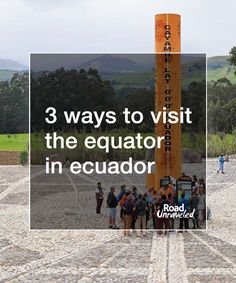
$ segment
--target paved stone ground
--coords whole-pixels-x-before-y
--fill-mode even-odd
[[[170,282],[198,283],[203,282],[207,283],[218,282],[231,283],[236,281],[236,213],[235,197],[236,187],[236,160],[232,160],[226,164],[226,174],[222,175],[215,172],[216,160],[212,159],[208,161],[208,204],[212,210],[213,217],[208,223],[208,230],[204,231],[181,233],[170,233],[166,237],[149,231],[147,238],[137,238],[134,234],[127,238],[122,237],[121,231],[77,230],[61,230],[35,231],[29,230],[28,181],[28,168],[17,166],[12,167],[6,166],[0,166],[0,282],[133,282],[153,282],[157,283]]]
[[[62,174],[44,174],[45,168],[42,166],[33,166],[31,169],[31,197],[32,201],[31,208],[31,228],[36,229],[107,229],[108,225],[109,210],[106,207],[106,199],[112,185],[119,189],[116,192],[117,195],[122,184],[129,186],[136,185],[140,192],[146,192],[145,186],[146,178],[146,174],[132,174],[126,175],[122,174],[118,175],[99,175],[95,173],[88,175],[81,173],[77,175],[73,174],[67,169],[64,168]],[[194,164],[184,164],[183,169],[186,174],[191,176],[195,174],[200,177],[206,178],[206,163],[196,163]],[[104,202],[102,208],[102,215],[97,216],[95,213],[96,204],[95,197],[95,188],[97,181],[101,181],[104,192]],[[120,221],[119,213],[117,213],[116,222],[118,226],[122,227],[124,225]],[[5,201],[9,203],[13,197],[8,196]],[[153,229],[152,221],[149,221],[149,229]],[[175,228],[179,227],[178,221],[175,221]],[[71,216],[74,210],[78,215]],[[202,223],[200,227],[205,228],[205,223]],[[65,217],[65,210],[67,213]]]

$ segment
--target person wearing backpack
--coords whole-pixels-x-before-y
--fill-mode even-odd
[[[123,185],[121,186],[120,187],[120,191],[117,196],[117,201],[119,202],[125,194],[126,190],[125,192],[126,186],[127,185]]]
[[[122,207],[124,215],[124,234],[125,236],[129,236],[131,227],[132,220],[133,214],[134,203],[135,201],[134,197],[131,193],[128,197],[128,198],[124,203]]]
[[[118,228],[115,224],[116,216],[116,208],[118,204],[117,198],[116,197],[114,193],[115,192],[115,188],[112,186],[110,189],[110,191],[107,197],[107,205],[109,208],[110,213],[109,220],[109,228],[115,229]]]
[[[135,205],[134,210],[136,212],[137,218],[137,237],[140,237],[142,232],[144,237],[145,235],[146,237],[146,212],[147,204],[146,200],[142,194],[139,194],[138,197],[138,199]]]
[[[128,190],[126,191],[125,192],[125,193],[122,197],[119,202],[120,206],[120,221],[123,222],[124,222],[124,208],[123,210],[124,203],[128,200],[128,196],[132,193]]]

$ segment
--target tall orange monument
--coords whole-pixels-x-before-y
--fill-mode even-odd
[[[156,70],[155,89],[155,111],[175,111],[180,112],[181,102],[181,83],[180,79],[181,57],[180,53],[181,49],[180,32],[180,15],[174,14],[157,14],[155,17],[155,61]],[[160,123],[156,124],[155,131],[156,136],[164,136],[165,140],[162,143],[161,149],[155,148],[155,173],[147,175],[147,188],[154,187],[157,191],[160,187],[160,181],[163,176],[171,176],[177,179],[181,176],[181,157],[182,153],[181,146],[181,127],[180,123],[175,124],[171,124],[167,122],[166,124]]]

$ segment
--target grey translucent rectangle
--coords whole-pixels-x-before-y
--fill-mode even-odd
[[[154,134],[154,127],[147,116],[147,111],[155,109],[155,62],[156,54],[31,54],[31,145],[31,153],[30,216],[30,229],[107,229],[109,225],[109,216],[110,212],[106,202],[111,185],[115,187],[115,195],[119,195],[121,185],[125,184],[127,190],[131,190],[133,186],[137,187],[138,193],[147,193],[146,182],[146,173],[140,174],[98,174],[94,172],[87,174],[83,172],[72,174],[69,167],[73,161],[78,161],[82,164],[88,161],[100,163],[115,160],[120,162],[125,161],[131,156],[134,161],[147,160],[154,160],[154,152],[146,150],[123,150],[111,151],[107,154],[100,150],[91,151],[85,150],[81,147],[76,150],[50,150],[45,147],[45,142],[43,138],[46,132],[57,132],[66,135],[72,134],[84,135],[93,133],[96,137],[103,132],[109,135],[134,135],[138,132]],[[181,168],[186,175],[206,179],[206,54],[174,54],[181,57],[181,93],[183,106],[193,107],[193,125],[182,125],[182,152],[183,156]],[[102,125],[99,132],[94,132],[90,124],[85,128],[81,123],[73,127],[65,125],[60,116],[58,122],[52,126],[45,123],[45,108],[54,105],[59,111],[70,110],[113,110],[117,113],[128,105],[132,111],[136,109],[144,112],[145,121],[141,126],[125,129],[124,121],[120,120],[119,127]],[[45,161],[46,157],[56,160],[60,160],[64,165],[62,174],[45,174]],[[89,93],[91,78],[101,80],[106,92],[106,96],[94,96]],[[96,212],[97,200],[95,194],[98,180],[100,180],[104,193],[101,209],[101,214]],[[120,220],[120,204],[116,208],[116,225],[123,229],[124,222]],[[148,228],[153,229],[152,213],[150,208]],[[206,218],[206,205],[201,211],[202,217]],[[83,80],[90,79],[86,89],[82,84]],[[179,228],[179,221],[175,220],[174,230]],[[206,219],[201,223],[201,228],[206,228]],[[205,188],[199,188],[205,192],[203,198],[207,198]],[[189,228],[193,227],[192,220],[189,220]]]

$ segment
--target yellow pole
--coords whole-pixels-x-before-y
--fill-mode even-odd
[[[177,54],[181,51],[180,34],[180,16],[176,14],[161,14],[155,16],[155,52],[157,53],[156,58],[156,84],[155,107],[155,111],[162,111],[165,106],[167,111],[176,111],[179,113],[181,105],[181,94],[180,71],[180,55]],[[181,157],[182,153],[181,146],[181,127],[180,123],[174,124],[164,123],[158,123],[155,128],[155,135],[165,135],[165,140],[160,149],[155,150],[156,171],[155,178],[155,189],[160,189],[160,181],[163,176],[171,176],[177,179],[181,176]],[[164,54],[158,55],[159,51]]]
[[[180,15],[174,14],[159,14],[155,16],[155,43],[156,63],[156,79],[155,88],[156,92],[155,99],[155,111],[162,111],[165,106],[167,111],[177,111],[179,114],[181,103],[180,62],[180,56],[179,52],[181,51],[180,36]],[[181,176],[181,157],[182,153],[181,146],[181,124],[170,124],[167,122],[166,124],[160,123],[156,125],[155,130],[156,136],[165,136],[165,138],[160,149],[155,148],[155,159],[156,169],[155,174],[150,174],[147,178],[147,187],[154,187],[157,191],[160,187],[160,181],[163,176],[171,176],[177,179]]]
[[[155,52],[158,53],[166,52],[177,53],[181,52],[181,43],[180,36],[181,30],[180,32],[181,20],[180,15],[174,14],[157,14],[155,17]]]

